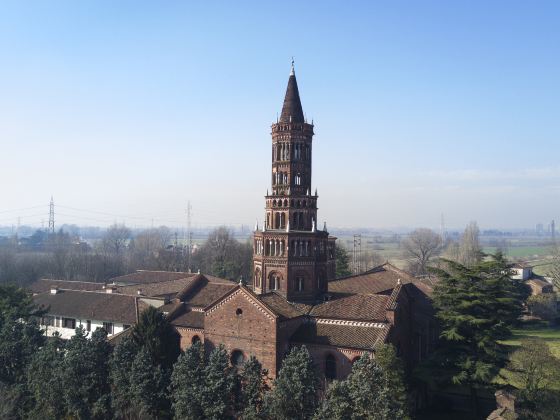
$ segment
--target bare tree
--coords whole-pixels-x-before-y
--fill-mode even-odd
[[[482,260],[482,249],[479,240],[479,229],[476,221],[471,221],[466,227],[461,239],[459,252],[460,256],[460,262],[467,267],[471,267]]]
[[[108,253],[119,256],[123,253],[131,237],[131,231],[123,224],[112,224],[107,230],[104,235],[102,239],[102,246],[104,250]]]
[[[441,248],[441,239],[439,235],[430,229],[421,228],[415,230],[401,242],[404,257],[409,261],[409,267],[414,274],[421,275],[426,274],[427,267],[431,259],[438,254]]]

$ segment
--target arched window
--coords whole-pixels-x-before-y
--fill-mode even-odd
[[[330,354],[326,357],[325,364],[325,377],[330,380],[332,380],[336,379],[337,375],[337,368],[336,361],[335,357],[331,354]]]
[[[283,205],[285,206],[283,207],[288,207],[288,201],[289,200],[285,199]]]
[[[238,367],[242,366],[245,360],[245,357],[242,351],[238,350],[234,350],[231,354],[230,359],[232,365]]]
[[[270,290],[279,290],[280,288],[280,277],[278,274],[274,273],[273,272],[270,276],[269,287]]]
[[[198,335],[194,335],[191,340],[191,344],[194,344],[198,342],[201,342],[201,340],[199,336]]]
[[[296,290],[301,292],[302,291],[304,290],[304,277],[302,276],[298,276],[296,279]]]
[[[261,273],[260,269],[257,268],[255,271],[255,287],[261,288]]]

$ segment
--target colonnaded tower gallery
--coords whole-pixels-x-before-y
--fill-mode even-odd
[[[312,143],[314,126],[305,120],[294,70],[293,62],[280,118],[272,127],[272,146],[271,193],[266,196],[266,212],[264,224],[260,232],[257,227],[254,236],[254,264],[253,289],[256,293],[263,294],[269,291],[275,291],[290,301],[300,301],[313,302],[326,293],[328,281],[335,277],[335,237],[329,237],[326,226],[321,230],[317,229],[317,191],[312,195]]]

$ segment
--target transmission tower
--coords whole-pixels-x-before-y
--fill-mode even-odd
[[[353,239],[353,270],[355,274],[357,274],[361,273],[362,269],[361,264],[361,234],[354,234]]]
[[[51,198],[49,208],[49,218],[48,229],[48,233],[54,234],[55,232],[55,225],[54,206],[54,201],[52,195]]]
[[[191,215],[192,207],[189,199],[187,207],[187,237],[188,241],[187,246],[187,262],[188,272],[191,272],[192,268],[191,266],[192,246],[192,240],[191,219]]]

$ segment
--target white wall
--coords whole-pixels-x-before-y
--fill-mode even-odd
[[[59,327],[56,326],[56,320],[54,326],[49,326],[41,325],[41,327],[45,332],[46,336],[52,336],[55,331],[59,333],[61,338],[65,339],[69,339],[75,335],[75,329],[71,328],[66,328],[62,327],[62,316],[48,314],[49,316],[58,317],[59,319]],[[109,334],[108,336],[120,333],[124,330],[124,323],[113,322],[113,334]],[[103,328],[103,321],[97,320],[91,320],[91,330],[88,335],[89,336],[94,331],[98,328]],[[82,325],[85,330],[87,326],[87,319],[75,319],[76,328]],[[72,318],[67,316],[63,318]]]

